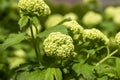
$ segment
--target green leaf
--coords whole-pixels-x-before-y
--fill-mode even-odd
[[[52,68],[48,68],[46,71],[45,78],[44,80],[54,80],[53,71],[53,69]]]
[[[53,68],[55,79],[56,80],[62,80],[62,73],[60,69],[58,68]]]
[[[37,71],[29,72],[24,72],[20,73],[17,77],[18,78],[14,80],[46,80],[44,79],[46,71],[45,70],[41,71],[39,70],[35,70]],[[49,78],[48,80],[50,80]]]
[[[111,35],[117,31],[117,27],[114,26],[116,26],[113,22],[109,21],[103,21],[105,22],[101,23],[100,27],[102,27],[106,32],[111,34]]]
[[[48,68],[45,75],[45,79],[44,80],[62,80],[62,73],[59,68]],[[54,78],[55,78],[56,79],[54,79]]]
[[[78,63],[79,64],[74,64],[72,68],[77,74],[77,76],[84,75],[82,76],[86,79],[84,80],[94,80],[95,79],[94,72],[94,66],[86,64],[82,64]]]
[[[105,75],[113,78],[116,78],[116,72],[115,68],[108,65],[102,64],[103,65],[96,66],[95,70],[98,75],[98,77],[101,77]]]
[[[92,57],[95,53],[95,49],[92,49],[88,50],[89,57]]]
[[[38,70],[30,72],[26,71],[22,72],[18,73],[20,74],[15,77],[18,77],[14,80],[62,80],[62,74],[59,68],[48,68],[45,70],[40,71],[42,70]]]
[[[97,78],[97,80],[109,80],[108,77],[109,76],[104,76],[100,78]]]
[[[15,44],[19,43],[24,40],[26,39],[26,37],[24,33],[20,33],[18,34],[10,34],[7,39],[3,42],[4,43],[0,45],[0,51],[2,51],[11,46]]]
[[[39,21],[39,20],[35,15],[32,19],[34,25],[37,26],[40,24]]]
[[[20,29],[21,29],[26,26],[29,20],[29,17],[27,16],[22,16],[19,21],[18,24],[20,25]]]
[[[118,77],[120,78],[120,58],[116,58],[116,69]]]
[[[43,32],[38,34],[37,36],[42,39],[46,38],[51,32],[60,32],[64,34],[68,34],[67,28],[66,27],[62,25],[59,25],[48,29]]]

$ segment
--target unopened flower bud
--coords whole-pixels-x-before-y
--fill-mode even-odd
[[[36,37],[38,31],[38,34],[41,30],[42,29],[41,25],[38,25],[37,27],[33,25],[32,24],[33,36]],[[26,31],[26,33],[30,36],[32,36],[31,30],[29,26]]]
[[[117,45],[120,45],[120,32],[118,32],[115,37],[115,41]]]

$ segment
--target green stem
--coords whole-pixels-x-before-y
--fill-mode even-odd
[[[35,51],[37,57],[40,65],[42,65],[41,61],[42,63],[42,59],[38,49],[37,50],[37,45],[36,40],[33,33],[32,23],[30,23],[30,28],[32,40]]]
[[[96,66],[97,66],[104,62],[105,61],[117,52],[118,52],[118,49],[112,52],[112,53],[108,55],[96,64]]]

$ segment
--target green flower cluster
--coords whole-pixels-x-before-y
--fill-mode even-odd
[[[115,11],[115,7],[111,6],[110,6],[106,8],[105,8],[104,12],[107,18],[113,18],[114,16]]]
[[[110,6],[104,9],[106,10],[104,12],[106,16],[108,19],[112,19],[115,24],[120,25],[120,14],[119,16],[120,12],[120,6],[114,7],[115,6]]]
[[[118,44],[116,45],[120,45],[120,32],[118,32],[115,37],[115,42]]]
[[[64,22],[63,25],[66,26],[69,31],[70,31],[70,35],[72,36],[73,40],[78,40],[81,36],[83,32],[83,30],[84,30],[82,26],[78,24],[75,20],[71,20],[71,21]]]
[[[63,20],[63,16],[60,14],[52,14],[54,15],[50,15],[46,21],[45,23],[45,27],[46,29],[52,27],[56,25]]]
[[[85,42],[89,41],[93,44],[102,45],[107,45],[109,42],[109,38],[108,40],[107,36],[105,36],[102,32],[97,29],[93,28],[94,29],[85,29],[82,36],[83,36],[83,42]]]
[[[18,4],[18,5],[20,9],[22,14],[35,15],[39,16],[42,15],[47,15],[51,13],[49,6],[42,0],[20,0]]]
[[[50,33],[48,37],[44,40],[43,45],[44,45],[44,49],[46,53],[47,56],[53,56],[57,57],[61,59],[66,58],[73,57],[77,54],[74,52],[74,47],[72,38],[69,36],[65,34],[63,34],[59,32],[54,32]]]
[[[102,16],[99,14],[95,12],[91,11],[87,13],[86,13],[83,18],[83,23],[88,26],[94,26],[102,22]]]
[[[68,13],[64,15],[64,19],[65,19],[69,18],[73,20],[77,20],[78,18],[78,17],[75,13],[71,12],[72,13]]]
[[[71,18],[69,19],[77,20],[78,18],[78,16],[74,13],[70,12],[72,13],[68,13],[63,16],[64,15],[58,14],[54,14],[49,16],[45,23],[45,27],[46,29],[52,27],[56,26],[58,24],[65,19]]]

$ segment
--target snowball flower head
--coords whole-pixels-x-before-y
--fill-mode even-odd
[[[83,23],[88,26],[94,26],[102,22],[102,16],[99,14],[92,11],[91,11],[87,13],[86,13],[83,18]]]
[[[101,45],[107,45],[109,43],[109,39],[100,31],[98,29],[92,28],[94,29],[88,29],[84,30],[83,35],[83,41],[85,42],[89,41],[93,43],[97,43]]]
[[[107,18],[113,18],[115,13],[115,7],[111,6],[108,6],[110,7],[105,8],[104,12]]]
[[[78,18],[78,16],[74,13],[70,12],[72,13],[68,13],[65,15],[64,16],[65,19],[68,18],[75,20],[79,19]]]
[[[77,40],[81,35],[83,31],[83,27],[76,22],[78,21],[72,20],[70,21],[64,22],[63,25],[67,27],[67,28],[70,32],[72,37],[73,37],[74,40]]]
[[[115,24],[120,25],[120,15],[115,15],[113,19],[114,23],[117,23]]]
[[[120,44],[120,32],[118,32],[115,37],[115,41],[119,46]]]
[[[54,32],[50,33],[48,37],[44,40],[43,45],[44,45],[44,49],[46,53],[47,56],[52,56],[57,57],[61,59],[66,58],[73,57],[77,54],[74,52],[74,47],[72,38],[69,36],[65,34],[63,34],[59,32]]]
[[[115,12],[114,16],[119,15],[120,15],[120,6],[115,8]]]
[[[45,23],[45,27],[48,28],[52,27],[56,25],[63,20],[63,16],[59,14],[54,14],[50,16],[49,16],[46,22]]]
[[[46,3],[42,0],[19,0],[18,6],[20,9],[22,14],[27,14],[31,16],[32,15],[33,16],[34,15],[38,15],[36,16],[44,15],[42,16],[50,14],[51,10],[50,12],[50,9]]]

